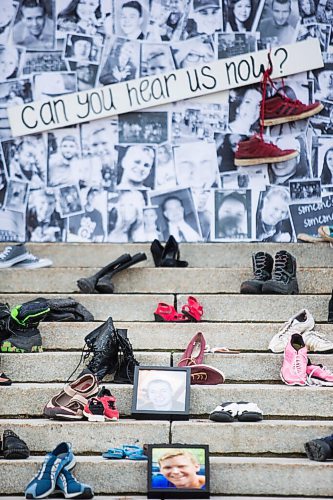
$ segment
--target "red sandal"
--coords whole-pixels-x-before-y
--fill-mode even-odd
[[[202,305],[198,302],[196,298],[192,296],[190,296],[189,295],[187,304],[183,305],[182,309],[182,313],[187,317],[189,321],[196,322],[200,321],[203,314],[203,309]]]
[[[189,318],[185,315],[181,313],[178,313],[174,307],[168,304],[164,303],[159,303],[154,313],[155,321],[160,322],[190,322]]]

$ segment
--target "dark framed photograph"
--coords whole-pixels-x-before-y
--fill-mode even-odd
[[[320,179],[309,179],[311,180],[299,181],[290,181],[289,185],[291,202],[294,203],[303,203],[307,202],[310,203],[321,202],[321,183]]]
[[[251,190],[215,190],[215,241],[229,241],[250,240],[252,236],[252,223]]]
[[[189,420],[190,390],[190,370],[186,367],[177,368],[171,367],[141,366],[136,366],[134,376],[134,387],[132,405],[132,415],[136,418],[147,418],[148,415],[150,419],[185,420]]]
[[[83,212],[83,208],[80,196],[80,191],[78,185],[70,185],[68,186],[60,186],[58,192],[59,192],[60,212],[62,218],[69,216],[78,214]]]
[[[198,498],[210,498],[209,450],[209,445],[191,444],[192,445],[179,444],[159,444],[157,445],[148,445],[147,494],[148,498],[189,498],[193,499]]]

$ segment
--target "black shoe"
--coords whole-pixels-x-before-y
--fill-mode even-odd
[[[0,342],[5,340],[11,336],[12,335],[11,324],[11,318],[10,309],[8,305],[9,304],[0,303]]]
[[[164,250],[162,254],[160,267],[187,267],[189,262],[180,260],[180,253],[178,244],[174,237],[171,235],[166,243]]]
[[[298,284],[296,276],[296,268],[297,270],[296,259],[288,252],[283,250],[276,253],[275,258],[275,267],[273,273],[272,278],[264,283],[262,289],[262,293],[273,294],[298,294],[299,292]]]
[[[139,253],[134,255],[131,259],[124,263],[118,266],[113,270],[99,279],[95,287],[95,290],[100,293],[108,293],[110,294],[114,292],[114,286],[111,281],[114,275],[138,263],[147,259],[146,253]]]
[[[114,271],[118,267],[122,265],[131,260],[131,256],[128,254],[123,254],[117,259],[104,267],[98,272],[94,275],[90,277],[86,278],[82,278],[77,281],[77,285],[82,293],[96,293],[95,287],[99,279],[100,279],[109,272]]]
[[[59,299],[47,299],[47,302],[50,309],[49,313],[45,316],[45,321],[51,322],[56,321],[69,321],[73,322],[80,321],[84,321],[89,322],[94,321],[94,316],[81,304],[75,300],[71,298]]]
[[[272,278],[273,260],[272,256],[270,254],[261,251],[256,253],[252,255],[252,261],[254,277],[253,279],[247,280],[242,283],[240,289],[240,293],[247,294],[258,294],[262,293],[263,284]]]
[[[333,459],[333,433],[332,435],[320,439],[316,439],[308,442],[304,444],[305,449],[307,456],[310,460],[319,461],[325,461],[328,459]]]
[[[133,384],[134,378],[134,372],[135,366],[139,366],[139,362],[135,359],[132,346],[128,339],[118,334],[118,330],[117,333],[119,345],[119,359],[117,369],[114,378],[113,382],[120,384]]]
[[[11,309],[12,326],[15,328],[15,325],[22,329],[25,328],[38,327],[40,321],[44,320],[46,316],[50,310],[46,299],[42,298],[39,298],[16,306]]]
[[[332,291],[332,295],[329,301],[328,312],[328,323],[333,323],[333,289]]]
[[[156,267],[160,267],[161,265],[162,256],[164,249],[163,245],[158,241],[160,240],[155,239],[152,243],[150,248],[153,258],[155,266]]]
[[[27,459],[30,455],[30,451],[26,443],[16,435],[13,431],[9,430],[5,430],[3,434],[3,450],[2,452],[5,459]]]
[[[27,353],[38,352],[43,352],[42,341],[39,329],[35,327],[23,328],[14,327],[10,336],[5,340],[1,342],[0,352],[5,352]]]
[[[96,376],[99,382],[108,374],[114,373],[118,366],[118,360],[119,340],[111,317],[109,317],[107,321],[94,330],[84,338],[87,346],[88,346],[88,356],[91,352],[94,355],[86,367]]]

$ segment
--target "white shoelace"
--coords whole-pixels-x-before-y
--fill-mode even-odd
[[[299,354],[296,354],[296,355],[293,362],[293,368],[295,373],[300,376],[301,374],[302,376],[302,368],[304,369],[302,364],[302,360],[305,357]]]
[[[12,247],[8,246],[10,247],[6,247],[3,252],[0,253],[0,258],[1,260],[5,260],[5,259],[9,254],[12,249]]]

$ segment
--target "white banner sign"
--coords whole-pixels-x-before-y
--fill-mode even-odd
[[[269,50],[263,50],[213,62],[198,66],[177,70],[156,76],[151,76],[80,92],[64,95],[50,100],[33,102],[7,109],[13,136],[21,136],[67,126],[151,107],[203,95],[257,83],[261,81],[263,71],[268,67]],[[305,41],[272,49],[270,55],[273,72],[271,78],[282,77],[317,68],[324,67],[320,47],[319,40],[311,38]]]

